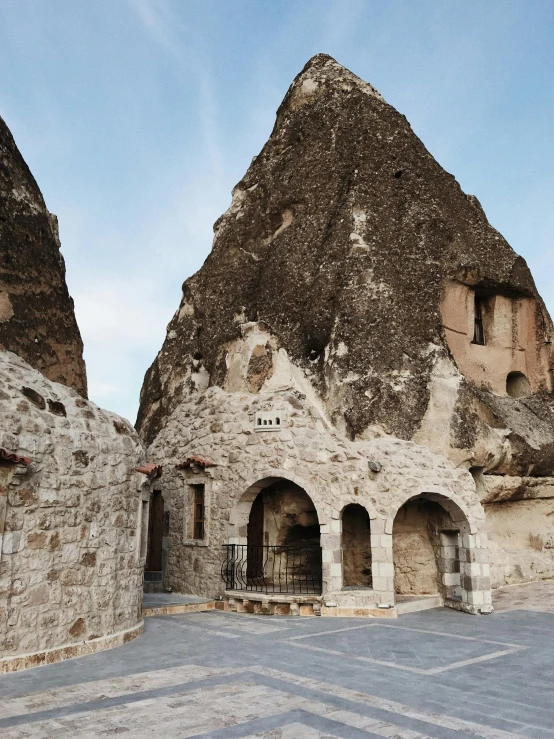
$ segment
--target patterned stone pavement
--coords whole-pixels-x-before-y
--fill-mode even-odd
[[[554,614],[540,611],[540,596],[534,595],[532,586],[525,586],[533,611],[520,606],[522,595],[511,588],[511,601],[518,610],[507,610],[482,618],[441,609],[411,614],[385,622],[379,620],[270,617],[212,611],[147,619],[145,636],[119,648],[94,655],[0,677],[0,737],[4,739],[69,737],[76,739],[122,735],[133,739],[141,737],[223,739],[335,739],[381,737],[401,739],[508,739],[521,736],[554,739]],[[536,590],[547,597],[554,586],[540,583]],[[502,606],[509,609],[509,598],[504,597]]]

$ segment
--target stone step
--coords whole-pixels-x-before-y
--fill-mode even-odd
[[[426,610],[443,606],[441,597],[438,595],[432,595],[430,596],[401,596],[397,597],[396,606],[396,610],[398,615]]]

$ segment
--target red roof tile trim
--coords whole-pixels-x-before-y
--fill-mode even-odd
[[[181,463],[175,466],[178,470],[187,469],[194,465],[195,465],[204,469],[208,467],[216,466],[216,463],[201,457],[197,456],[191,456],[186,459]]]
[[[32,462],[31,458],[20,456],[15,453],[0,447],[0,460],[6,461],[10,462],[14,464],[19,464],[27,466]]]
[[[151,463],[149,463],[142,466],[135,468],[137,472],[144,474],[153,479],[161,476],[162,472],[162,465]]]

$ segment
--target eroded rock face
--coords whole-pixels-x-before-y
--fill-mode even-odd
[[[65,265],[61,254],[56,217],[48,211],[36,182],[21,155],[5,122],[0,117],[0,348],[17,354],[51,380],[70,386],[86,398],[87,391],[86,374],[83,356],[83,346],[74,313],[74,307],[65,282]]]
[[[201,270],[184,283],[182,301],[170,325],[163,348],[145,377],[137,426],[145,439],[151,443],[182,399],[213,386],[256,393],[279,385],[285,365],[324,412],[335,429],[353,440],[385,435],[411,439],[447,455],[457,463],[505,474],[551,474],[554,464],[551,364],[552,325],[526,264],[490,224],[476,199],[463,193],[455,179],[434,160],[401,114],[385,102],[377,91],[324,54],[313,57],[292,84],[279,110],[272,135],[234,190],[231,208],[216,222],[213,249]],[[510,372],[527,377],[533,397],[510,397],[506,383]],[[482,310],[486,345],[473,344],[477,310]],[[539,415],[542,431],[538,435],[529,418]]]

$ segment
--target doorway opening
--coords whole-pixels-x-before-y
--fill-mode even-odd
[[[161,490],[155,490],[150,498],[149,511],[147,549],[145,568],[145,589],[161,591],[163,585],[163,547],[164,525],[164,500]]]
[[[370,521],[368,512],[364,507],[358,504],[349,504],[342,511],[342,550],[343,588],[372,588],[372,557],[370,533]]]

